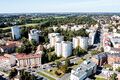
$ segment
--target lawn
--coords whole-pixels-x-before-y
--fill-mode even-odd
[[[64,74],[60,72],[60,69],[59,71],[56,67],[54,68],[53,68],[49,71],[45,70],[47,71],[44,71],[56,77],[61,78]],[[59,76],[55,74],[55,71],[57,71],[61,73],[61,75],[59,75]]]
[[[55,79],[41,72],[38,72],[38,74],[47,78],[50,80],[55,80]]]
[[[46,70],[44,71],[56,77],[60,78],[65,74],[63,73],[58,69],[56,68],[58,67],[56,67],[52,68],[52,69],[48,71],[49,70]],[[69,68],[71,69],[75,68],[83,62],[84,60],[80,58],[81,59],[77,60],[76,64],[71,65]],[[59,75],[56,75],[55,72],[56,71],[62,74]],[[63,60],[64,60],[64,58],[60,58]]]
[[[80,58],[77,62],[75,62],[77,63],[70,67],[74,69],[75,68],[79,66],[84,60]]]
[[[102,76],[96,75],[95,76],[96,79],[94,80],[107,80]]]
[[[113,70],[112,66],[108,64],[106,64],[102,66],[106,69]]]
[[[37,23],[33,23],[35,24],[30,24],[20,25],[16,25],[21,27],[25,26],[27,27],[31,26],[35,26],[39,24]],[[2,28],[0,28],[4,30],[9,29],[12,27],[10,26],[8,27]]]
[[[105,80],[107,79],[97,77],[95,80]]]

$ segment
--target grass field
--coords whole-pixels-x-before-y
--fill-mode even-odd
[[[72,66],[70,67],[73,69],[79,66],[84,60],[80,58],[81,59],[77,60],[76,64],[75,64]]]
[[[94,80],[108,80],[103,77],[104,76],[95,75],[95,77],[96,79]]]
[[[98,77],[94,80],[107,80],[103,78],[98,78]]]
[[[38,74],[47,78],[50,80],[55,80],[55,79],[41,72],[38,72]]]
[[[64,74],[62,72],[60,76],[59,74],[59,76],[55,74],[55,71],[61,72],[56,68],[57,67],[53,68],[52,67],[51,71],[46,71],[48,70],[44,71],[58,78],[61,78]]]
[[[33,23],[35,24],[30,24],[20,25],[16,25],[21,27],[25,26],[27,27],[31,26],[35,26],[39,24],[37,23]],[[0,28],[0,29],[7,30],[5,29],[10,29],[12,27],[10,26],[11,27]]]

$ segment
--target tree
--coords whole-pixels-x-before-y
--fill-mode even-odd
[[[79,52],[79,47],[75,48],[73,51],[73,55],[77,56]]]
[[[57,55],[55,53],[53,54],[48,54],[48,60],[49,62],[53,61],[57,59]]]
[[[15,77],[16,76],[18,72],[16,68],[15,68],[11,70],[9,74],[9,78],[11,79]]]
[[[61,62],[60,61],[56,61],[57,68],[60,68],[61,64]]]
[[[28,28],[25,26],[21,28],[21,36],[27,38],[28,38]]]
[[[117,80],[117,75],[118,74],[114,73],[110,76],[110,80]]]
[[[28,41],[27,38],[24,37],[21,39],[22,43],[26,43]]]
[[[52,60],[52,55],[50,54],[48,54],[48,61],[51,62]]]
[[[91,53],[93,55],[97,55],[95,54],[101,53],[97,50],[92,50]]]
[[[120,68],[119,66],[116,70],[116,71],[120,72]]]
[[[54,51],[54,47],[52,47],[48,49],[48,52],[53,52]]]
[[[20,80],[36,80],[36,77],[35,76],[30,74],[29,72],[25,72],[24,70],[20,70]]]
[[[70,64],[70,59],[66,59],[65,62],[65,66],[69,67],[71,63]]]
[[[100,48],[102,53],[103,51],[104,53],[104,48],[103,47]]]
[[[65,65],[64,65],[60,67],[60,69],[63,73],[67,73],[68,69],[69,68]]]
[[[18,48],[17,47],[16,52],[21,53],[25,53],[29,54],[30,53],[34,50],[35,50],[35,47],[37,46],[32,46],[30,42],[25,40],[27,42],[23,42],[25,43],[21,45],[22,46]],[[23,39],[23,41],[24,41],[24,40]]]
[[[37,46],[38,45],[36,41],[35,41],[33,38],[30,42],[32,46]]]
[[[32,39],[30,42],[31,43],[32,51],[34,51],[36,47],[37,46],[38,46],[37,42],[36,41]]]
[[[73,50],[73,55],[80,56],[86,53],[86,51],[78,46],[77,48]]]
[[[16,53],[22,53],[23,52],[21,48],[16,48]]]
[[[4,32],[2,31],[4,30],[0,29],[0,33]]]

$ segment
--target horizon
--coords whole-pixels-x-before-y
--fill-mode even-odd
[[[31,1],[33,0],[25,0],[25,1],[23,0],[19,1],[13,0],[7,1],[9,0],[3,0],[2,2],[1,0],[0,7],[0,13],[119,13],[120,11],[119,6],[120,8],[120,1],[118,0],[73,0],[75,1],[69,0],[59,1],[53,0],[49,1],[47,0],[41,1],[37,0]]]

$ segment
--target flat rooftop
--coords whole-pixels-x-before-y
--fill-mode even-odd
[[[95,66],[96,66],[96,64],[90,60],[87,60],[85,61],[78,66],[78,67],[72,70],[76,72],[72,73],[74,75],[80,78],[88,73],[86,73],[86,72]]]

